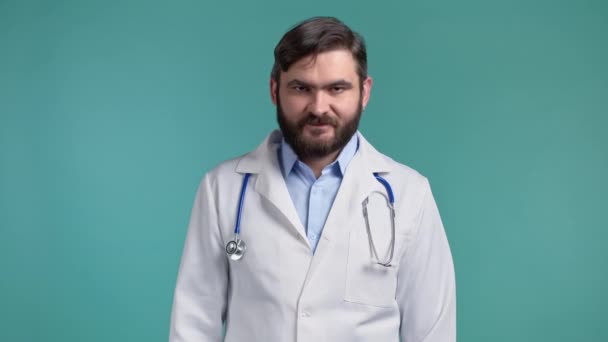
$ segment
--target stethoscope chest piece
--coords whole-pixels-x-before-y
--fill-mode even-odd
[[[230,259],[235,261],[239,260],[243,257],[246,247],[246,245],[243,240],[239,239],[235,240],[232,240],[227,243],[226,248],[226,252],[228,256]]]

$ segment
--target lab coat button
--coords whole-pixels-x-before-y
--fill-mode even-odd
[[[311,316],[310,315],[308,312],[302,312],[300,316],[303,318],[307,318]]]

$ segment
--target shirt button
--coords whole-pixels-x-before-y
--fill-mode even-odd
[[[306,312],[302,312],[300,316],[302,317],[300,318],[306,318],[310,317],[310,314],[309,313],[305,311]]]

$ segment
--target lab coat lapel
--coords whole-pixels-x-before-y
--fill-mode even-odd
[[[282,137],[280,131],[276,130],[271,133],[257,149],[240,160],[237,166],[237,172],[244,173],[251,173],[257,175],[253,189],[271,203],[277,210],[289,223],[289,229],[293,229],[300,237],[304,242],[310,246],[305,234],[305,230],[298,215],[292,200],[289,194],[285,181],[280,168],[278,157],[278,148]]]
[[[276,167],[271,167],[266,169],[260,173],[255,185],[255,190],[275,206],[278,210],[289,222],[292,229],[296,230],[297,234],[308,244],[308,240],[305,234],[305,230],[298,215],[292,200],[287,189],[283,176],[278,168],[278,164]]]

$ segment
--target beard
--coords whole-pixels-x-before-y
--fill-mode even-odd
[[[356,132],[358,128],[362,112],[362,103],[360,98],[355,115],[348,121],[341,125],[335,118],[325,115],[319,116],[310,113],[305,117],[296,122],[289,122],[282,108],[278,94],[277,95],[277,119],[279,126],[286,141],[301,160],[324,157],[342,149],[350,140]],[[327,141],[304,136],[303,129],[308,124],[318,125],[323,124],[331,125],[335,133],[333,138]]]

